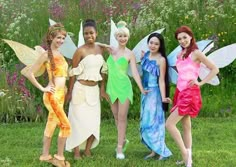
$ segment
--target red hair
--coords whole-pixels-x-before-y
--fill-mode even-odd
[[[190,44],[191,45],[187,48],[186,48],[187,50],[185,54],[182,56],[185,58],[187,58],[191,52],[197,49],[198,49],[198,47],[195,40],[192,30],[187,26],[182,26],[178,28],[177,29],[175,33],[175,38],[178,39],[178,34],[183,32],[188,34],[188,35],[192,37]],[[183,49],[184,49],[181,45],[183,51]]]

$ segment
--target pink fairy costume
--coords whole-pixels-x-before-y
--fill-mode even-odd
[[[173,106],[173,107],[170,112],[172,112],[177,108],[178,108],[178,112],[180,116],[189,115],[192,117],[196,117],[198,114],[202,105],[201,93],[200,90],[199,86],[196,85],[190,86],[189,83],[192,80],[197,80],[199,75],[200,64],[196,63],[192,60],[192,53],[186,58],[182,59],[179,55],[176,64],[176,66],[178,71],[178,75],[177,86],[174,97]]]

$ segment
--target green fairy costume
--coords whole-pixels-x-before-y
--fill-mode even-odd
[[[108,72],[108,79],[106,92],[109,94],[111,101],[112,104],[118,99],[122,104],[126,101],[127,97],[130,101],[132,105],[133,102],[133,92],[131,82],[128,76],[127,72],[129,64],[128,60],[123,56],[122,56],[116,60],[115,61],[112,55],[110,55],[107,60]]]

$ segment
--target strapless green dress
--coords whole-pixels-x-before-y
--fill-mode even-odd
[[[108,78],[106,92],[109,94],[112,104],[118,99],[122,104],[126,101],[127,97],[130,101],[132,105],[133,102],[133,92],[131,82],[128,76],[127,72],[129,64],[128,60],[123,56],[119,58],[119,59],[115,61],[112,56],[110,54],[107,60],[108,72]]]

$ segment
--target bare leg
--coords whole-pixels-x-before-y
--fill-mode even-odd
[[[49,151],[51,143],[51,140],[52,138],[44,136],[43,141],[43,154],[41,155],[46,156],[50,155],[49,154]]]
[[[175,109],[170,115],[166,121],[166,127],[170,134],[177,144],[181,152],[183,160],[184,160],[186,164],[187,163],[188,157],[187,149],[186,148],[181,135],[179,130],[177,129],[176,125],[183,117],[184,116],[179,116],[178,111],[178,109]]]
[[[51,142],[51,140],[52,138],[45,136],[44,135],[43,142],[43,150],[42,154],[39,159],[40,161],[44,161],[49,162],[50,159],[52,159],[52,157],[49,153]]]
[[[91,151],[90,150],[93,142],[95,138],[94,135],[91,135],[87,140],[86,147],[84,153],[85,155],[89,157],[90,155],[91,157]]]
[[[117,103],[119,104],[118,119],[118,138],[117,153],[122,153],[122,149],[124,142],[124,140],[126,136],[127,119],[127,116],[128,110],[130,102],[128,99],[123,103],[125,104]]]
[[[117,121],[118,123],[118,100],[116,100],[112,105],[111,103],[111,108],[115,121],[115,123],[118,130]]]
[[[156,153],[154,151],[150,151],[152,152],[143,158],[146,159],[146,160],[151,158],[155,157]]]
[[[66,140],[68,138],[62,137],[58,137],[58,149],[57,156],[59,160],[64,160],[65,159],[64,155],[64,151]]]
[[[80,153],[79,146],[78,146],[74,148],[74,158],[76,159],[80,159],[81,157]]]
[[[187,148],[191,149],[192,147],[192,141],[191,126],[191,120],[190,116],[186,116],[180,121],[182,121],[183,133],[183,138],[186,149]]]

